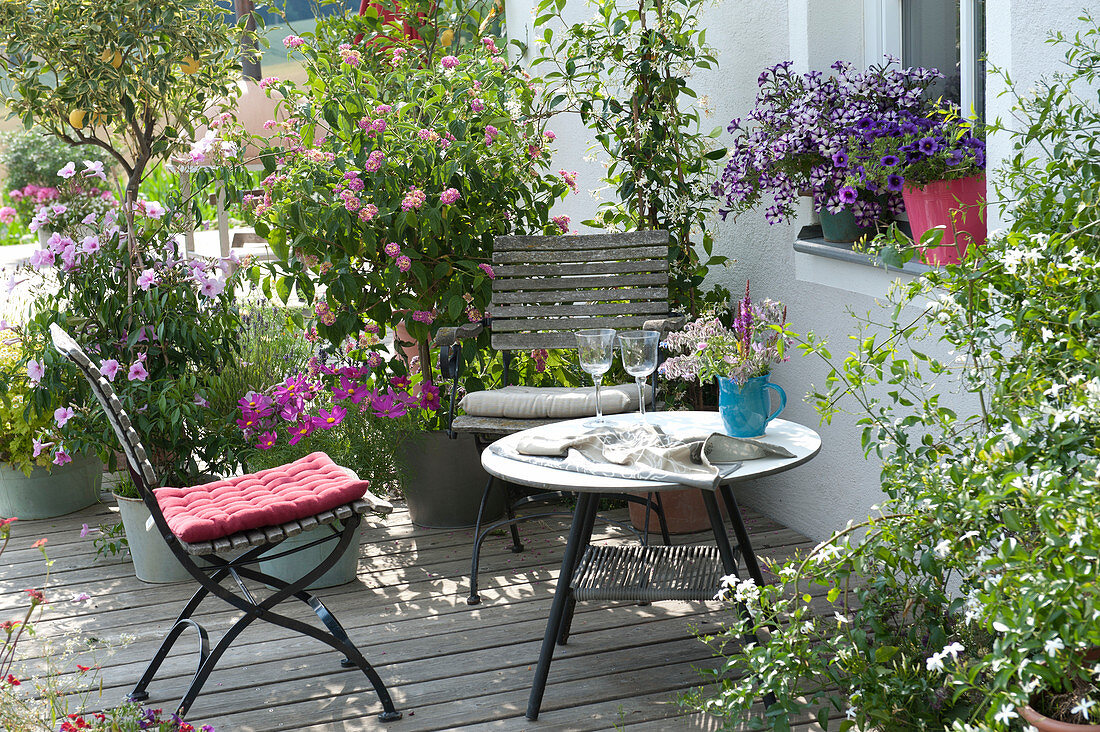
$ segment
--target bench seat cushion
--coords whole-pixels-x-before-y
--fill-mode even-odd
[[[303,519],[362,498],[369,488],[370,482],[358,479],[351,471],[336,464],[325,453],[315,452],[292,463],[250,474],[185,488],[165,487],[154,490],[159,505],[171,530],[180,540],[190,543],[216,540],[239,532]]]
[[[568,388],[560,387],[509,386],[499,389],[468,393],[459,404],[466,414],[472,416],[523,419],[571,419],[595,415],[595,387]],[[637,384],[624,384],[602,387],[600,400],[603,414],[615,414],[639,410]],[[645,388],[647,403],[651,398],[648,384]]]

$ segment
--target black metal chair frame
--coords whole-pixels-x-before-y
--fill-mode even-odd
[[[190,544],[181,541],[169,528],[151,487],[158,482],[145,450],[115,392],[90,359],[69,335],[54,323],[50,329],[55,348],[79,367],[108,418],[126,457],[128,471],[157,528],[178,561],[200,585],[178,616],[129,697],[133,702],[149,699],[147,688],[183,631],[193,627],[199,638],[199,665],[175,712],[184,718],[215,666],[235,639],[255,620],[262,620],[316,639],[345,654],[340,666],[362,670],[378,695],[384,710],[378,717],[382,722],[401,719],[383,680],[350,639],[346,631],[325,605],[305,588],[328,571],[351,546],[365,512],[387,508],[389,504],[370,495],[314,517],[318,525],[326,525],[332,534],[290,550],[271,553],[281,542],[303,528],[296,522],[236,534],[213,542]],[[336,542],[327,556],[309,572],[291,583],[249,567],[260,561],[289,555],[328,542]],[[211,649],[208,631],[192,617],[206,596],[215,595],[243,614]],[[279,604],[291,598],[307,604],[323,625],[322,629],[274,611]],[[244,580],[260,583],[272,590],[266,597],[258,600]],[[227,560],[213,552],[244,548],[243,554]],[[239,593],[222,584],[231,577]],[[200,565],[195,558],[200,555],[208,565]]]
[[[506,267],[531,268],[531,276],[587,288],[646,287],[647,294],[663,288],[667,298],[667,253],[668,233],[660,230],[622,234],[563,237],[498,237],[497,244],[506,244],[502,251],[495,250],[493,265],[500,274]],[[502,386],[508,386],[512,351],[522,347],[568,347],[574,342],[571,333],[534,331],[539,328],[554,329],[542,319],[529,332],[497,334],[492,328],[493,318],[487,317],[480,323],[439,330],[435,344],[440,347],[439,368],[442,376],[457,384],[450,397],[447,431],[452,439],[458,436],[454,427],[457,387],[463,371],[462,340],[474,338],[486,329],[493,333],[493,347],[503,353]],[[479,605],[478,579],[481,548],[489,534],[507,526],[511,536],[511,552],[524,551],[517,524],[550,517],[572,517],[573,510],[546,511],[519,515],[515,510],[530,505],[570,501],[575,497],[564,492],[537,491],[499,480],[505,501],[506,517],[484,527],[484,514],[491,498],[496,478],[488,476],[476,522],[468,604]],[[667,331],[683,326],[684,317],[639,306],[629,313],[629,307],[603,306],[609,313],[604,317],[593,318],[580,327],[616,327],[620,323]],[[635,503],[646,507],[641,535],[630,525],[595,514],[598,520],[628,529],[644,544],[648,542],[651,512],[656,514],[664,545],[671,545],[660,494],[642,496],[615,494],[603,497]],[[586,241],[624,261],[585,263],[579,257],[562,255],[562,260],[573,264],[555,264],[554,247],[576,244],[582,252]],[[462,430],[473,434],[479,454],[498,436],[558,420],[516,420],[508,420],[508,427],[480,431],[476,428]],[[627,296],[627,290],[613,289],[609,291],[590,290],[593,299]],[[527,258],[521,254],[525,241],[547,249]],[[516,309],[523,300],[498,304],[495,282],[493,307]],[[653,406],[657,406],[654,374]],[[568,306],[560,312],[574,312]]]

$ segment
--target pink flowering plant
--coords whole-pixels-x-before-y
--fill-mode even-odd
[[[730,325],[723,316],[715,313],[707,314],[689,323],[684,329],[669,334],[664,345],[672,355],[660,366],[660,372],[666,379],[706,382],[718,377],[729,378],[741,386],[749,379],[768,374],[774,364],[789,360],[786,350],[789,340],[786,324],[786,309],[781,303],[767,299],[758,304],[751,301],[747,284],[744,298],[738,302]]]
[[[325,19],[314,34],[297,35],[291,50],[303,60],[310,82],[299,89],[288,83],[273,84],[269,90],[281,92],[289,118],[270,124],[273,144],[263,156],[267,169],[262,195],[245,200],[247,214],[281,259],[273,268],[269,286],[284,299],[294,290],[310,304],[324,287],[328,313],[317,326],[322,337],[335,344],[360,332],[366,322],[380,323],[387,329],[402,323],[412,340],[420,343],[421,364],[429,363],[427,343],[436,327],[480,320],[488,303],[494,274],[489,262],[494,236],[511,233],[561,233],[560,225],[550,222],[550,206],[570,189],[569,183],[549,169],[551,133],[544,129],[537,86],[505,58],[492,37],[456,53],[388,38],[386,43],[351,44],[352,30]]]
[[[182,480],[198,472],[199,460],[213,470],[233,465],[234,455],[224,447],[220,426],[226,415],[214,415],[207,404],[223,369],[238,351],[239,317],[234,291],[240,278],[235,257],[215,260],[186,256],[167,232],[173,218],[158,205],[142,204],[130,213],[137,250],[128,241],[113,211],[94,224],[97,232],[78,239],[54,233],[45,249],[36,250],[14,281],[32,298],[31,316],[25,324],[8,324],[6,335],[19,344],[21,354],[12,366],[19,381],[0,381],[0,398],[13,391],[12,384],[26,384],[25,407],[28,421],[50,416],[50,428],[32,436],[35,459],[44,456],[61,465],[73,454],[95,452],[112,461],[116,438],[76,370],[50,346],[49,325],[55,322],[78,339],[113,386],[151,453],[155,468],[166,478]]]

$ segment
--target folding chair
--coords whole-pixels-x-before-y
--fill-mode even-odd
[[[229,646],[257,618],[320,640],[345,655],[340,665],[362,669],[377,693],[384,708],[378,719],[385,721],[400,719],[386,686],[323,603],[304,589],[327,572],[351,546],[363,514],[374,511],[388,514],[393,506],[367,491],[368,483],[359,479],[352,470],[338,466],[320,452],[285,466],[192,488],[151,488],[158,482],[146,452],[110,384],[73,339],[54,323],[50,329],[55,349],[78,366],[107,415],[124,452],[132,480],[170,550],[200,586],[181,612],[129,697],[133,702],[148,699],[147,688],[182,632],[192,627],[199,636],[199,665],[175,713],[183,718]],[[252,568],[258,561],[295,553],[325,542],[336,543],[324,559],[296,581],[287,582]],[[191,617],[209,594],[217,596],[243,614],[211,649],[207,631]],[[306,603],[324,626],[324,630],[274,611],[279,604],[291,598]],[[284,540],[314,526],[328,526],[331,535],[275,555],[269,552]],[[244,580],[261,583],[272,590],[266,598],[257,599]],[[244,553],[228,560],[217,554],[236,550]],[[231,578],[239,593],[222,584]]]
[[[489,327],[492,347],[504,353],[503,386],[508,386],[511,356],[515,350],[576,348],[575,330],[589,328],[646,329],[667,333],[682,328],[687,319],[668,310],[668,231],[641,231],[628,233],[562,236],[504,236],[495,238],[492,264],[495,275],[490,309],[491,317],[480,323],[440,329],[434,342],[440,347],[440,372],[457,383],[463,371],[461,340],[473,338]],[[479,604],[478,581],[479,556],[483,542],[492,531],[508,526],[514,553],[524,550],[516,524],[530,519],[573,514],[557,510],[517,516],[515,508],[568,498],[561,492],[533,493],[488,477],[476,526],[468,604]],[[452,436],[458,433],[473,434],[479,451],[498,438],[561,419],[526,419],[466,414],[455,416],[455,388],[450,399],[448,430]],[[483,528],[483,514],[497,482],[506,493],[519,492],[518,501],[506,500],[507,518]],[[629,495],[607,496],[646,505],[643,543],[648,537],[650,510],[655,511],[665,545],[670,543],[659,493],[655,499]]]

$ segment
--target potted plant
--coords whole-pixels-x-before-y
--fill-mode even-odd
[[[925,262],[931,264],[957,264],[971,245],[980,246],[985,242],[985,146],[981,131],[973,122],[960,118],[956,109],[935,107],[922,117],[908,111],[896,119],[868,119],[852,129],[848,141],[851,171],[845,178],[846,186],[865,186],[877,191],[902,192],[913,235]],[[939,245],[924,246],[925,234],[938,227],[942,229]]]
[[[775,201],[763,211],[766,220],[772,225],[792,219],[798,197],[803,191],[813,196],[813,208],[820,212],[825,239],[832,241],[852,241],[873,227],[885,212],[894,214],[902,212],[901,192],[847,183],[852,167],[848,147],[850,132],[870,120],[896,122],[925,108],[923,94],[941,75],[933,69],[893,68],[894,59],[862,71],[845,61],[833,63],[834,76],[814,70],[801,75],[791,72],[792,61],[780,63],[761,72],[757,102],[746,118],[753,124],[742,128],[742,119],[733,119],[727,129],[734,137],[728,161],[713,190],[722,203],[721,216],[737,215],[757,207],[768,193]]]
[[[56,433],[74,416],[60,406],[54,411],[49,403],[41,413],[29,397],[34,387],[35,369],[29,376],[22,367],[21,327],[0,320],[0,336],[5,344],[0,347],[0,516],[14,516],[23,519],[51,518],[79,510],[99,501],[103,464],[95,454],[73,454]]]
[[[772,365],[786,360],[786,310],[781,304],[768,299],[758,304],[752,303],[747,282],[745,296],[737,302],[735,311],[707,313],[690,322],[681,330],[669,334],[663,344],[670,355],[657,370],[661,376],[673,382],[718,382],[718,406],[727,434],[740,437],[758,437],[764,434],[767,423],[782,411],[786,403],[786,396],[782,388],[769,382]],[[670,532],[679,533],[705,530],[710,524],[698,490],[663,492],[662,497]],[[634,525],[640,528],[644,521],[644,510],[631,505],[631,514]],[[779,407],[773,410],[769,403],[771,390],[779,396]]]

